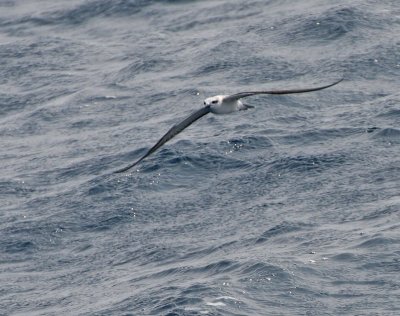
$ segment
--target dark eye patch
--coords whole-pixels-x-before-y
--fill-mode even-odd
[[[215,104],[219,102],[216,100],[214,100],[210,103]]]

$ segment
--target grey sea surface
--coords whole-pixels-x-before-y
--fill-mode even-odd
[[[215,1],[71,0],[1,0],[0,11],[0,315],[400,315],[400,1],[335,1],[221,0]],[[205,97],[260,89],[305,88],[328,84],[343,77],[344,81],[329,89],[300,95],[256,96],[245,101],[256,108],[221,116],[208,114],[127,173],[112,174],[140,157],[172,126],[203,105]]]

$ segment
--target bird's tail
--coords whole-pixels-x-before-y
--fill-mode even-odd
[[[251,109],[256,107],[247,104],[243,104],[243,108],[240,110],[246,110]]]

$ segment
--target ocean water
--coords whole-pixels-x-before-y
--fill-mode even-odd
[[[183,1],[105,0],[1,0],[0,13],[0,315],[400,315],[400,2],[391,0],[322,1],[234,0]],[[344,81],[330,89],[306,94],[279,96],[254,96],[245,101],[256,108],[223,116],[208,114],[128,173],[112,174],[143,155],[170,127],[201,106],[207,96],[251,90],[312,87],[330,83],[342,77]]]

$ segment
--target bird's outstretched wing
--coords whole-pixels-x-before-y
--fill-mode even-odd
[[[261,94],[273,94],[277,95],[288,94],[302,93],[316,91],[325,89],[333,86],[339,83],[343,80],[343,78],[331,84],[323,86],[312,88],[299,89],[283,90],[265,90],[261,91],[243,92],[235,94],[230,95],[224,98],[224,101],[235,101],[245,97]]]
[[[125,167],[114,172],[115,173],[121,173],[126,171],[130,169],[136,165],[144,159],[150,155],[167,142],[186,128],[199,119],[210,112],[210,106],[207,106],[200,109],[193,113],[181,122],[173,126],[156,144],[147,151],[145,155],[132,164]]]

